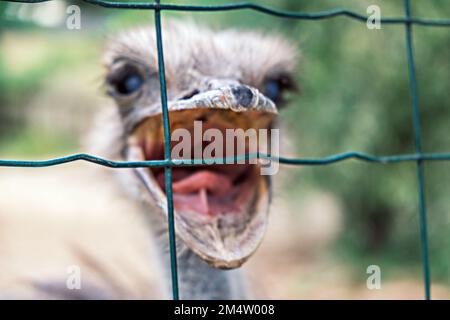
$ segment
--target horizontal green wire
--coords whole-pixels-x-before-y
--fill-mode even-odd
[[[130,2],[116,1],[94,0],[79,0],[84,2],[108,8],[135,9],[140,9],[178,11],[205,12],[229,11],[234,10],[241,10],[248,9],[275,16],[287,18],[307,20],[314,20],[332,18],[340,16],[345,16],[363,22],[367,22],[368,16],[360,14],[350,10],[340,8],[336,8],[324,11],[310,13],[285,11],[253,3],[247,2],[231,4],[217,5],[185,5],[163,4],[144,2]],[[450,27],[450,19],[432,19],[409,17],[388,17],[379,19],[381,24],[415,24],[425,26],[439,26]],[[11,2],[30,3],[38,3],[51,1],[55,0],[6,0]]]
[[[247,154],[238,156],[213,159],[183,159],[136,161],[114,161],[87,154],[77,154],[46,160],[0,160],[0,167],[47,167],[81,160],[112,168],[127,168],[181,166],[206,165],[215,164],[211,161],[217,162],[223,159],[222,163],[227,163],[247,159],[270,159],[286,165],[328,165],[346,160],[353,159],[371,163],[379,163],[384,164],[404,162],[423,161],[450,161],[450,153],[407,154],[383,156],[376,156],[358,152],[347,152],[320,158],[299,158],[277,157],[264,154]]]

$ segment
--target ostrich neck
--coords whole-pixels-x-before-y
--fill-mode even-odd
[[[209,299],[246,299],[246,293],[243,278],[240,270],[222,270],[211,267],[183,244],[181,240],[177,237],[177,247],[183,250],[177,250],[178,275],[180,299],[200,299],[204,300]],[[152,226],[156,235],[158,247],[161,251],[163,267],[164,266],[163,270],[167,270],[167,284],[171,290],[170,275],[170,268],[169,239],[167,225],[158,219],[157,226],[153,221]]]
[[[178,256],[180,296],[183,299],[244,299],[245,295],[242,276],[240,270],[222,270],[211,267],[190,250],[188,249]]]

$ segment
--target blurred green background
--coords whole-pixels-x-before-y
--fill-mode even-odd
[[[164,19],[191,19],[199,23],[222,28],[227,27],[253,29],[280,33],[298,45],[302,55],[297,74],[302,90],[281,116],[285,126],[281,134],[287,141],[286,155],[302,157],[319,157],[347,151],[359,151],[377,155],[414,153],[414,146],[404,29],[403,25],[383,25],[381,30],[369,30],[365,24],[343,17],[317,21],[303,21],[278,18],[246,10],[230,12],[198,13],[164,12]],[[78,152],[81,148],[80,139],[89,127],[91,115],[107,100],[102,98],[100,54],[104,42],[111,34],[133,25],[153,22],[153,12],[105,9],[75,1],[58,1],[59,4],[26,5],[0,2],[0,158],[41,158]],[[308,219],[301,219],[303,206],[316,194],[329,194],[340,211],[337,232],[320,250],[330,261],[344,265],[356,284],[367,276],[361,266],[376,264],[382,267],[384,277],[388,279],[406,275],[420,284],[422,275],[419,236],[416,171],[414,163],[383,165],[348,161],[328,166],[291,168],[283,167],[283,188],[277,191],[289,200],[290,218],[308,228]],[[413,30],[424,152],[450,152],[449,120],[450,116],[450,28],[423,27],[415,26]],[[426,183],[432,281],[450,287],[450,163],[426,163]],[[305,0],[255,1],[286,10],[310,12],[342,7],[364,14],[368,5],[379,4],[383,16],[403,16],[403,1],[321,0]],[[446,0],[416,1],[411,2],[413,15],[430,18],[450,18],[450,2]],[[72,31],[65,29],[66,7],[70,4],[80,5],[82,12],[82,29]],[[170,1],[174,3],[212,4],[229,3],[234,1],[196,1]],[[315,250],[312,242],[304,250]]]

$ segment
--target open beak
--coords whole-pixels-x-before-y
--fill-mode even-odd
[[[261,163],[257,161],[250,163],[247,159],[246,163],[221,164],[218,160],[215,164],[196,166],[175,166],[172,170],[172,183],[176,234],[190,249],[214,267],[227,269],[238,267],[247,260],[260,244],[266,229],[270,196],[270,188],[269,177],[260,174]],[[270,129],[277,114],[277,109],[274,103],[254,88],[242,85],[238,86],[232,85],[197,94],[190,98],[169,103],[171,133],[180,128],[189,133],[188,150],[191,159],[197,158],[198,150],[203,154],[213,141],[205,141],[204,134],[209,129],[214,129],[216,134],[222,134],[223,138],[219,158],[225,157],[227,148],[234,151],[236,156],[253,150],[248,139],[227,139],[227,129],[255,130],[258,142],[260,129]],[[164,160],[164,139],[161,115],[154,107],[142,112],[140,121],[133,128],[127,144],[127,161]],[[167,202],[165,194],[165,183],[164,168],[136,168],[136,172],[164,218],[167,218]],[[201,136],[198,140],[198,124],[201,120]],[[177,143],[172,141],[172,152]]]

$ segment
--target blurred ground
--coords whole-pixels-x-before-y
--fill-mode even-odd
[[[63,239],[70,239],[72,246],[75,239],[78,246],[95,256],[103,265],[103,271],[109,270],[109,275],[124,286],[134,287],[139,283],[141,293],[134,293],[135,298],[151,290],[142,288],[143,283],[153,283],[157,274],[151,267],[153,262],[149,253],[145,228],[136,208],[117,193],[115,182],[105,175],[105,169],[86,163],[73,163],[58,167],[39,169],[0,169],[0,188],[2,195],[0,199],[0,220],[2,228],[2,239],[15,239],[16,256],[23,251],[24,255],[15,265],[31,277],[35,272],[42,278],[47,271],[65,277],[65,264],[61,265],[62,260],[70,266],[70,258],[60,260],[62,256],[70,255],[70,247],[64,247]],[[292,209],[279,194],[273,205],[268,233],[263,243],[255,255],[244,267],[254,298],[279,299],[421,299],[423,295],[422,282],[406,273],[394,279],[382,280],[381,290],[368,290],[365,283],[366,265],[349,267],[324,254],[339,230],[339,213],[335,202],[328,195],[316,195],[307,206],[294,208],[304,213],[301,219],[291,214]],[[437,284],[433,288],[433,298],[444,299],[450,297],[450,290]],[[8,277],[8,271],[3,267],[1,281]],[[361,281],[355,281],[352,272],[359,272]],[[0,249],[5,255],[5,243],[1,243]],[[61,230],[61,221],[66,225]],[[62,241],[58,246],[55,240]]]
[[[45,298],[45,292],[34,296],[34,287],[46,286],[50,292],[57,291],[50,297],[69,298],[77,298],[76,291],[67,290],[66,283],[70,266],[78,266],[81,272],[81,283],[85,296],[77,297],[88,299],[94,298],[135,299],[162,298],[167,297],[159,289],[164,278],[158,271],[158,263],[151,238],[147,236],[146,220],[138,214],[134,203],[127,201],[107,170],[92,165],[78,164],[37,170],[18,168],[0,169],[0,254],[2,258],[0,262],[0,298]]]

